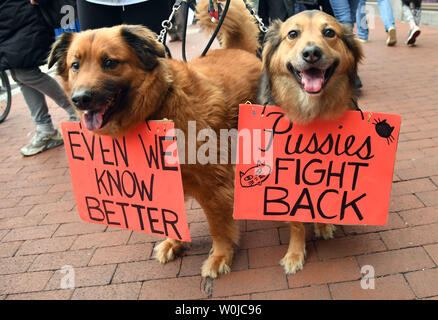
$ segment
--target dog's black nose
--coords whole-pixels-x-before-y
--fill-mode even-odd
[[[305,61],[312,64],[315,63],[319,60],[320,60],[323,54],[322,50],[317,46],[315,45],[311,45],[313,46],[307,46],[302,52],[302,56]]]
[[[74,91],[71,96],[71,99],[74,105],[79,109],[80,109],[84,110],[88,108],[93,98],[93,93],[88,90],[81,89]]]

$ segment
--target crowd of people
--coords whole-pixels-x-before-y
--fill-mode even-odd
[[[54,79],[40,70],[40,66],[46,63],[47,56],[54,39],[53,29],[45,20],[41,11],[44,5],[48,5],[50,0],[3,0],[0,4],[0,70],[10,70],[12,76],[20,88],[36,128],[36,133],[28,144],[20,149],[23,156],[30,156],[63,144],[62,136],[54,126],[48,108],[45,96],[49,97],[65,110],[70,121],[80,121],[62,89]],[[161,22],[169,17],[174,1],[170,0],[77,0],[77,12],[81,31],[121,24],[143,24],[158,34],[161,29]],[[266,26],[276,19],[286,20],[290,16],[304,10],[318,9],[332,15],[342,23],[350,26],[352,31],[356,23],[358,39],[363,42],[368,41],[369,31],[366,15],[366,0],[255,0],[251,2]],[[401,0],[404,15],[410,26],[410,30],[406,40],[406,45],[413,46],[420,33],[421,0]],[[388,35],[386,44],[391,47],[397,43],[396,29],[390,0],[377,0],[382,20]],[[174,32],[172,40],[180,40],[179,32]],[[183,20],[180,18],[175,23],[176,30]],[[196,0],[189,0],[192,7]],[[216,4],[224,1],[226,0],[215,0]]]
[[[272,20],[277,19],[286,20],[291,14],[295,14],[305,10],[321,10],[333,16],[342,23],[349,25],[353,30],[355,23],[359,41],[364,42],[368,42],[369,31],[366,13],[366,0],[260,0],[254,1],[265,24]],[[410,25],[410,30],[405,42],[408,46],[413,46],[420,32],[419,26],[421,17],[421,0],[402,0],[403,15]],[[380,13],[385,29],[388,35],[386,42],[388,46],[396,45],[397,39],[392,6],[390,0],[377,0]]]

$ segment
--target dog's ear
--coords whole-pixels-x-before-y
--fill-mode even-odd
[[[342,25],[343,29],[343,32],[342,39],[346,46],[352,53],[355,60],[356,66],[362,59],[364,57],[362,47],[359,41],[355,39],[354,33],[352,31],[350,26],[346,25]]]
[[[69,32],[64,32],[59,38],[53,45],[50,53],[48,59],[48,64],[49,70],[57,62],[57,68],[56,73],[61,76],[66,70],[66,62],[67,52],[74,35],[73,33]]]
[[[272,96],[271,91],[270,75],[269,74],[271,59],[273,55],[278,48],[282,40],[280,30],[282,23],[281,19],[273,21],[266,34],[264,39],[263,46],[262,54],[263,68],[263,72],[259,82],[257,98],[257,102],[260,104],[269,104],[274,105],[276,104]]]
[[[282,40],[280,30],[282,23],[281,19],[273,21],[266,34],[264,39],[262,55],[263,59],[263,66],[269,66],[272,56],[279,46]]]
[[[157,66],[158,62],[157,57],[163,58],[166,57],[166,52],[164,47],[161,43],[156,40],[156,34],[144,27],[140,26],[126,26],[121,26],[121,35],[125,42],[134,50],[143,66],[145,70],[152,70]]]

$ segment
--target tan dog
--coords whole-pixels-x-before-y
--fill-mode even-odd
[[[145,27],[124,25],[82,32],[78,34],[65,34],[54,45],[49,58],[49,67],[57,61],[57,73],[61,76],[64,89],[78,110],[87,128],[99,134],[119,136],[146,120],[167,118],[174,121],[175,128],[181,129],[187,138],[188,121],[196,121],[196,131],[208,128],[214,130],[219,137],[219,130],[237,128],[238,105],[248,100],[256,101],[258,81],[261,74],[261,61],[254,55],[257,48],[257,26],[241,1],[233,0],[220,36],[225,49],[211,50],[206,56],[187,63],[166,58],[164,46],[155,40],[157,36]],[[234,169],[232,165],[212,164],[202,165],[198,163],[191,165],[187,164],[181,166],[185,195],[194,197],[202,207],[207,217],[213,242],[211,254],[202,267],[202,276],[215,278],[219,273],[229,273],[233,255],[233,244],[238,242],[238,230],[233,219]],[[155,256],[162,263],[172,260],[183,249],[183,242],[167,239],[155,247]],[[214,28],[207,13],[208,0],[200,0],[199,19],[209,29]],[[197,142],[198,148],[203,142]]]
[[[279,21],[274,22],[266,35],[263,51],[263,75],[260,82],[258,100],[260,104],[267,104],[280,106],[290,121],[300,124],[308,123],[316,118],[327,119],[336,119],[348,109],[355,109],[353,100],[355,100],[353,83],[357,72],[357,66],[363,55],[360,45],[355,39],[351,31],[346,27],[341,25],[335,18],[320,11],[303,12],[290,18],[283,23]],[[290,222],[290,241],[288,251],[280,263],[287,273],[294,273],[303,267],[305,252],[305,232],[304,225],[299,222]],[[333,238],[334,225],[315,223],[315,234],[326,239]]]

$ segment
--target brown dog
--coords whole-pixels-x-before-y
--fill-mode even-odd
[[[119,136],[146,120],[167,118],[174,121],[175,128],[182,130],[187,138],[188,121],[196,121],[196,130],[213,129],[218,136],[220,129],[237,128],[238,105],[248,100],[256,101],[258,81],[261,74],[261,61],[254,55],[257,48],[257,26],[241,1],[233,1],[220,35],[224,49],[209,51],[206,57],[196,59],[187,63],[166,58],[164,46],[156,40],[156,35],[144,27],[126,25],[87,31],[76,34],[65,34],[54,45],[49,58],[49,67],[57,61],[57,72],[61,77],[65,91],[77,109],[88,129],[99,134]],[[238,230],[233,219],[234,172],[233,165],[217,164],[186,164],[181,166],[184,192],[198,201],[206,214],[213,240],[211,254],[202,267],[202,276],[216,277],[220,273],[229,273],[233,255],[233,245],[238,239]],[[183,242],[167,239],[155,247],[155,256],[162,263],[172,260],[183,249]],[[199,19],[209,29],[213,29],[207,10],[208,1],[200,0]],[[198,147],[203,143],[197,141]]]
[[[263,74],[260,82],[258,100],[259,104],[267,104],[280,106],[290,121],[300,124],[308,123],[316,118],[327,119],[335,119],[349,109],[355,109],[353,100],[355,100],[353,83],[357,72],[357,66],[363,55],[360,45],[355,39],[351,31],[332,17],[320,11],[304,11],[290,18],[283,23],[279,21],[274,22],[266,35],[263,51]],[[288,251],[280,263],[287,273],[294,273],[303,267],[305,252],[305,232],[304,225],[299,222],[290,222],[290,241]],[[326,239],[333,238],[334,225],[315,223],[315,234]]]

